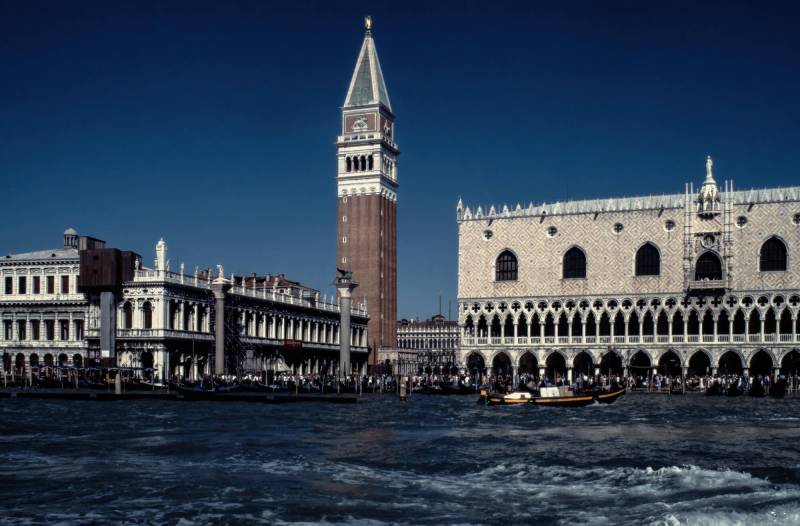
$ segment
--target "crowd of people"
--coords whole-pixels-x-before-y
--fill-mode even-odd
[[[556,374],[551,377],[527,373],[520,374],[516,379],[510,374],[487,374],[477,371],[464,371],[459,374],[427,373],[401,377],[388,374],[366,375],[362,376],[350,375],[342,379],[332,375],[298,374],[287,371],[267,376],[262,372],[244,373],[238,376],[206,377],[192,381],[184,378],[172,378],[166,385],[159,382],[153,371],[126,371],[120,368],[127,388],[193,387],[202,389],[223,388],[237,388],[263,391],[372,393],[398,392],[398,382],[404,382],[407,393],[450,394],[470,394],[487,387],[497,392],[509,392],[520,389],[534,391],[542,387],[557,386],[571,386],[574,393],[623,387],[631,391],[663,393],[700,393],[731,396],[746,394],[761,396],[769,394],[774,396],[797,395],[800,390],[800,374],[771,376],[728,373],[684,376],[655,373],[649,370],[628,375],[606,374],[599,375],[577,374],[569,381],[565,375]],[[116,374],[116,370],[104,371],[100,369],[53,368],[29,375],[3,375],[5,387],[59,387],[66,388],[89,387],[102,387],[112,382],[107,376]]]

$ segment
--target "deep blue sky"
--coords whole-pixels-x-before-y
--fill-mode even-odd
[[[456,244],[455,203],[459,193],[469,205],[681,192],[685,181],[702,181],[705,154],[713,154],[717,179],[733,178],[739,188],[787,185],[800,183],[800,23],[796,6],[774,2],[731,3],[575,2],[435,5],[431,2],[44,2],[0,0],[0,253],[56,247],[67,225],[153,259],[154,243],[162,236],[168,241],[173,270],[183,260],[189,269],[223,263],[228,273],[281,272],[329,292],[335,261],[335,145],[341,106],[363,36],[362,16],[372,14],[377,47],[397,120],[396,139],[402,151],[399,166],[399,316],[428,316],[438,309],[438,290],[444,295],[444,311],[456,294]]]

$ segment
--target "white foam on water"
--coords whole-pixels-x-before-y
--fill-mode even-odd
[[[694,466],[672,466],[655,469],[549,466],[522,463],[500,464],[462,475],[421,474],[408,470],[392,470],[345,463],[316,463],[276,460],[261,466],[266,471],[278,474],[297,473],[329,478],[340,483],[362,487],[366,492],[377,485],[393,493],[391,502],[372,501],[372,507],[385,511],[421,507],[420,496],[436,504],[431,508],[457,520],[460,515],[481,510],[491,513],[496,502],[497,512],[520,518],[546,515],[565,524],[651,524],[662,526],[690,524],[743,524],[760,522],[766,525],[799,524],[800,486],[789,484],[775,484],[744,472],[725,469],[707,469]]]
[[[795,526],[800,524],[800,502],[782,505],[751,512],[729,511],[688,512],[681,514],[670,514],[663,519],[652,522],[650,526],[750,526],[754,525],[769,526]]]

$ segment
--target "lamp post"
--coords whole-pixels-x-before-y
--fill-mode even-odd
[[[345,378],[350,372],[351,365],[350,360],[350,321],[351,313],[352,291],[359,285],[353,281],[351,271],[343,270],[337,268],[337,273],[335,285],[339,294],[340,314],[340,326],[339,365],[339,371],[338,376],[340,380]]]

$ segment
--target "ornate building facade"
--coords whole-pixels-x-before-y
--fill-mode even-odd
[[[395,326],[397,315],[397,244],[396,240],[397,194],[397,158],[399,151],[394,141],[394,116],[372,36],[371,21],[368,17],[366,23],[367,29],[342,109],[342,129],[337,139],[338,173],[337,179],[338,211],[337,268],[352,271],[354,281],[360,286],[354,293],[354,298],[365,298],[369,315],[369,331],[370,364],[375,365],[379,348],[395,346]]]
[[[681,195],[563,202],[538,206],[467,207],[459,200],[457,214],[459,246],[458,261],[459,324],[461,331],[460,362],[467,368],[518,375],[523,372],[548,377],[606,373],[647,375],[655,371],[677,375],[718,373],[771,374],[781,369],[796,368],[800,353],[798,318],[800,305],[800,187],[734,191],[732,183],[718,189],[708,157],[705,180],[698,192],[689,184]]]
[[[225,277],[220,266],[216,278],[208,271],[174,272],[169,269],[166,242],[158,242],[154,267],[143,267],[139,256],[114,260],[114,249],[106,249],[103,241],[78,236],[72,229],[65,232],[64,248],[7,256],[0,261],[3,288],[0,295],[0,316],[4,325],[0,346],[3,374],[25,374],[33,368],[52,365],[77,366],[104,361],[111,366],[152,368],[159,378],[182,377],[196,378],[206,374],[289,370],[301,373],[334,373],[339,361],[339,307],[334,298],[320,297],[319,292],[279,275]],[[351,346],[354,371],[365,371],[367,355],[367,318],[363,303],[351,309]],[[113,299],[105,315],[102,294],[109,293]],[[218,349],[222,351],[222,371],[214,365]],[[96,286],[106,275],[111,277],[101,290]]]
[[[415,373],[432,373],[436,374],[457,372],[459,341],[460,332],[457,321],[446,319],[443,315],[438,314],[425,321],[411,320],[401,320],[397,322],[397,353],[395,357],[390,358],[390,366],[393,359],[397,361],[398,366],[391,369],[406,372],[411,369]],[[412,367],[400,367],[402,361],[415,365]]]

